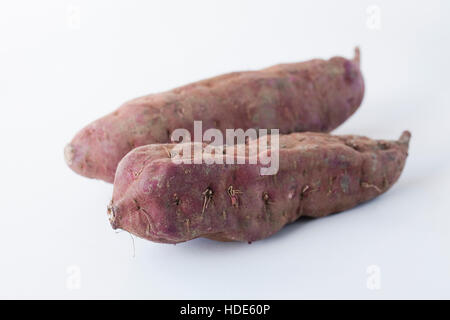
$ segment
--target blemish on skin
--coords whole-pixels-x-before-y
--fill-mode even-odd
[[[270,206],[269,206],[272,202],[270,201],[270,197],[268,193],[267,192],[263,192],[262,200],[264,201],[264,207],[265,217],[263,217],[266,221],[270,221],[271,220],[271,216],[272,214]]]
[[[382,193],[382,190],[377,186],[373,184],[370,184],[366,182],[362,182],[361,185],[361,187],[366,188],[371,188],[375,189],[378,193]]]
[[[239,204],[239,201],[238,194],[242,194],[242,192],[240,190],[236,189],[235,190],[233,186],[229,186],[227,190],[227,192],[231,199],[231,203],[233,207],[238,208]]]
[[[293,190],[289,192],[288,195],[288,199],[293,199],[295,194],[295,190]]]
[[[139,212],[142,212],[147,221],[147,228],[146,228],[148,231],[148,236],[153,230],[152,225],[153,225],[151,220],[150,217],[149,213],[143,208],[142,209],[141,207]]]
[[[346,174],[341,177],[340,182],[341,189],[344,193],[348,193],[349,191],[350,177]]]
[[[180,200],[177,194],[175,192],[173,196],[174,200],[174,204],[177,206],[179,206],[181,201]]]
[[[356,78],[358,74],[358,72],[357,70],[352,63],[353,62],[347,61],[344,64],[344,77],[345,81],[350,83],[354,81]]]
[[[385,150],[390,148],[390,144],[386,142],[378,142],[378,144],[377,144],[379,149],[381,150]]]
[[[139,211],[141,208],[137,200],[138,199],[133,199],[134,202],[136,206],[136,210]]]
[[[344,155],[339,155],[338,158],[339,160],[345,163],[347,161],[347,157]]]
[[[389,182],[385,174],[383,177],[383,188],[386,188],[389,184]]]
[[[209,187],[202,193],[204,197],[204,199],[202,211],[202,215],[203,215],[205,210],[207,209],[209,204],[212,200],[213,194],[214,194],[211,188]]]
[[[135,171],[133,174],[136,179],[142,172],[144,168],[142,167],[139,171]]]
[[[303,200],[305,198],[306,194],[310,189],[310,186],[309,185],[305,185],[302,190],[300,194],[300,200]]]
[[[374,153],[372,156],[372,162],[371,171],[375,173],[377,171],[378,163],[378,159],[376,155]]]
[[[168,158],[172,158],[173,156],[171,152],[164,146],[163,147],[163,148],[165,151],[168,157]]]
[[[331,194],[333,191],[333,185],[337,178],[338,177],[332,176],[334,177],[330,177],[329,180],[328,192],[327,195]]]
[[[387,156],[388,160],[392,161],[397,159],[396,158],[396,157],[394,153],[388,153]]]
[[[355,150],[356,151],[360,151],[360,147],[354,142],[352,141],[348,141],[344,144],[347,146]]]
[[[267,192],[265,192],[264,191],[263,196],[262,198],[266,206],[267,205],[269,204],[269,200],[270,198]]]

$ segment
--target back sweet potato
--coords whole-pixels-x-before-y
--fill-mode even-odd
[[[112,113],[88,125],[77,134],[65,149],[65,158],[68,165],[76,172],[87,177],[113,182],[117,164],[132,149],[146,144],[170,142],[170,133],[177,128],[187,128],[192,134],[194,120],[203,120],[203,129],[216,128],[221,130],[239,128],[245,130],[249,128],[278,129],[284,134],[302,131],[327,132],[335,128],[352,115],[361,103],[364,92],[364,84],[359,65],[359,50],[356,49],[355,59],[351,60],[340,57],[335,57],[328,60],[316,59],[302,63],[281,64],[258,71],[236,72],[197,82],[165,92],[142,97],[129,101]]]

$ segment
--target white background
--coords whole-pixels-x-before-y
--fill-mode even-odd
[[[0,298],[363,298],[450,298],[450,144],[448,122],[450,118],[450,1],[444,1],[175,1],[5,1],[0,3],[0,139],[1,145],[0,174]],[[413,133],[407,165],[398,183],[387,193],[375,200],[338,215],[290,225],[271,238],[253,243],[223,243],[200,239],[173,246],[135,239],[135,251],[129,233],[112,231],[106,216],[106,208],[112,193],[112,185],[75,175],[63,161],[63,148],[78,130],[91,121],[113,110],[126,100],[226,72],[260,68],[283,62],[291,62],[336,55],[352,56],[355,45],[361,46],[363,72],[366,82],[366,93],[361,109],[335,132],[363,134],[375,138],[396,139],[405,128]],[[378,11],[370,6],[376,4],[380,14],[380,25],[374,16]]]

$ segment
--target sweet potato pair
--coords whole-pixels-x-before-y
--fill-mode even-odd
[[[307,62],[277,65],[258,71],[236,72],[197,82],[165,92],[131,100],[112,113],[90,124],[79,132],[65,150],[66,161],[73,170],[82,175],[114,183],[113,199],[107,209],[112,228],[121,228],[137,236],[156,242],[177,243],[200,237],[204,237],[223,241],[253,241],[265,238],[302,216],[320,217],[351,208],[384,192],[392,186],[401,174],[407,156],[410,133],[405,131],[398,141],[373,140],[359,136],[333,136],[322,132],[329,132],[350,117],[360,105],[364,94],[364,83],[359,67],[359,50],[356,48],[354,60],[337,57],[326,60],[315,59]],[[214,127],[224,133],[226,129],[280,129],[280,144],[270,146],[270,154],[279,154],[279,171],[274,175],[261,175],[263,163],[251,164],[254,155],[247,154],[240,158],[245,164],[228,164],[231,156],[225,152],[214,154],[224,163],[195,164],[199,154],[184,155],[184,159],[192,160],[194,164],[174,164],[174,150],[181,145],[170,144],[170,135],[176,129],[185,128],[192,136],[194,120],[202,120],[203,131]],[[245,142],[244,148],[248,151],[260,142],[261,138]],[[194,142],[183,146],[194,147]]]
[[[249,128],[279,129],[284,134],[301,131],[328,132],[342,123],[360,106],[364,92],[364,83],[359,67],[359,50],[356,48],[354,60],[337,57],[326,60],[315,59],[307,62],[277,65],[258,71],[236,72],[197,82],[162,93],[149,95],[129,101],[112,113],[90,124],[79,132],[65,149],[66,163],[76,172],[87,177],[113,182],[117,164],[132,148],[153,143],[169,143],[171,131],[180,128],[186,128],[192,132],[194,120],[203,120],[203,129],[216,128],[223,131],[228,128],[241,128],[245,130]]]
[[[172,157],[173,144],[155,144],[139,147],[127,154],[120,163],[117,170],[112,201],[108,208],[109,218],[113,228],[121,228],[137,236],[153,241],[167,243],[177,243],[200,237],[226,241],[253,241],[265,238],[275,233],[285,225],[303,216],[320,217],[348,209],[375,197],[389,189],[400,176],[407,156],[410,133],[405,131],[398,141],[373,140],[358,136],[334,136],[322,133],[295,133],[280,136],[279,148],[270,152],[279,151],[279,170],[277,174],[262,176],[260,172],[261,164],[248,164],[250,159],[246,155],[246,164],[174,164]],[[258,141],[252,140],[246,145],[247,149]],[[229,155],[221,154],[225,159]]]

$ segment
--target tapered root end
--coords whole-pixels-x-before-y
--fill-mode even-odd
[[[411,133],[407,130],[403,132],[398,141],[400,143],[406,146],[407,147],[409,147],[409,143],[411,138]]]
[[[115,229],[119,228],[117,219],[117,214],[118,208],[113,203],[113,201],[111,201],[107,208],[107,213],[109,221],[113,229]]]
[[[355,47],[354,52],[354,56],[353,61],[355,61],[358,65],[359,67],[360,65],[360,49],[359,47]]]
[[[75,155],[75,150],[71,144],[67,144],[65,148],[64,149],[64,157],[65,161],[70,168],[73,164],[73,162]]]

